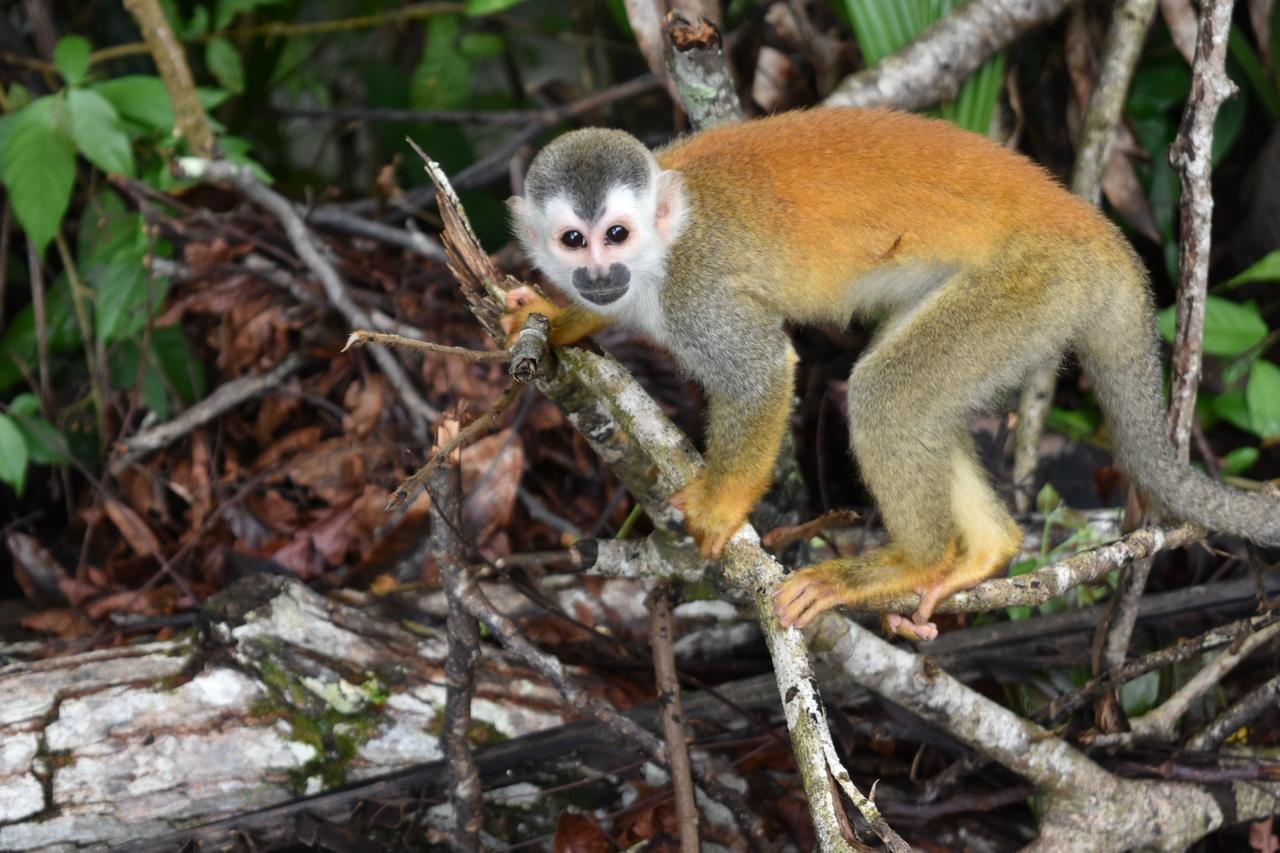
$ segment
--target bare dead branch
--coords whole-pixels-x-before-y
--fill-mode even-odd
[[[676,668],[673,641],[674,630],[672,612],[674,592],[670,586],[662,584],[653,589],[647,598],[650,614],[650,636],[663,735],[666,742],[679,829],[680,846],[682,853],[695,853],[699,850],[698,815],[694,794],[681,706],[680,689]]]
[[[680,102],[695,128],[706,129],[723,123],[742,120],[743,110],[735,88],[732,73],[725,58],[719,30],[706,20],[692,22],[677,11],[667,14],[663,44],[670,78],[674,83]]]
[[[1026,31],[1056,18],[1069,4],[1069,0],[973,0],[932,26],[900,52],[842,81],[824,102],[826,106],[891,106],[909,110],[929,107],[956,95],[964,81],[986,61]]]
[[[1201,373],[1204,315],[1207,290],[1213,204],[1211,183],[1213,127],[1220,105],[1236,91],[1225,72],[1225,61],[1234,0],[1214,0],[1202,4],[1190,93],[1178,134],[1170,149],[1170,159],[1179,174],[1182,190],[1180,201],[1179,280],[1171,384],[1170,435],[1181,459],[1189,459],[1191,424],[1195,416],[1195,400]]]
[[[1172,696],[1157,708],[1131,721],[1132,734],[1114,736],[1126,740],[1134,738],[1151,738],[1165,740],[1174,738],[1176,724],[1194,702],[1219,683],[1231,670],[1255,651],[1266,646],[1280,635],[1280,624],[1272,624],[1246,638],[1235,647],[1226,650],[1199,671]]]
[[[449,798],[454,810],[453,848],[469,853],[481,851],[480,835],[483,819],[480,775],[470,747],[471,703],[475,690],[475,667],[480,651],[479,623],[465,610],[460,593],[467,571],[464,558],[467,548],[460,538],[462,493],[459,450],[446,451],[446,460],[432,472],[426,485],[432,499],[431,514],[430,550],[440,571],[449,608],[446,624],[448,651],[445,666],[446,695],[442,741],[450,778]],[[436,451],[448,446],[458,434],[459,422],[447,414],[437,425]]]
[[[279,386],[307,363],[307,359],[298,353],[290,353],[281,363],[267,373],[248,376],[220,384],[212,393],[171,420],[118,442],[124,453],[112,457],[108,471],[117,476],[127,467],[143,457],[169,445],[244,402]]]

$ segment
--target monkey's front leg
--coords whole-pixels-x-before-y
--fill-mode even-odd
[[[710,397],[706,457],[707,465],[704,473],[671,498],[674,505],[685,513],[687,526],[705,556],[718,560],[726,543],[740,528],[769,487],[777,456],[788,424],[792,406],[795,356],[782,336],[783,351],[761,364],[740,364],[737,379],[729,386],[707,383]]]

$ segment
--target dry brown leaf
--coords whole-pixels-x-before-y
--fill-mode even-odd
[[[101,620],[112,613],[123,612],[139,615],[157,616],[172,613],[180,593],[175,587],[168,585],[150,588],[142,591],[130,590],[115,593],[96,600],[86,606],[86,612],[93,620]]]
[[[281,393],[266,395],[261,400],[254,426],[254,434],[260,447],[269,445],[285,421],[298,410],[302,402],[297,393],[301,388],[295,377],[291,378],[282,388],[290,393]]]
[[[94,624],[80,614],[68,608],[52,608],[26,616],[21,621],[23,627],[36,632],[52,634],[62,639],[74,639],[90,635],[95,629]]]
[[[132,508],[113,498],[108,498],[104,503],[104,510],[134,552],[140,556],[149,556],[158,560],[162,559],[161,544],[157,536],[140,516]]]
[[[306,487],[322,500],[333,506],[350,504],[363,490],[368,472],[383,467],[390,469],[390,454],[393,450],[384,443],[354,443],[348,436],[338,436],[322,442],[295,460],[288,469],[288,476],[295,484]]]
[[[343,404],[349,413],[343,419],[343,430],[348,436],[367,437],[378,423],[387,403],[386,385],[379,374],[371,374],[366,382],[353,382],[348,388]]]
[[[12,556],[14,576],[28,601],[39,607],[48,607],[52,605],[66,603],[67,599],[59,585],[69,578],[67,571],[37,539],[25,533],[11,531],[6,536],[6,544]]]
[[[320,424],[303,427],[288,433],[266,447],[253,462],[253,469],[259,471],[264,470],[282,459],[299,451],[311,448],[319,442],[324,430]]]
[[[602,828],[588,816],[565,811],[561,814],[557,821],[553,842],[553,850],[557,853],[612,853],[616,848]]]
[[[304,529],[298,531],[293,540],[268,556],[305,579],[310,580],[321,575],[326,569],[342,565],[346,560],[348,548],[352,540],[351,520],[355,510],[349,505],[325,515]]]
[[[496,530],[508,523],[515,505],[524,462],[523,444],[514,432],[509,429],[487,436],[464,449],[462,456],[462,483],[465,496],[463,507],[463,531],[468,540],[484,551]]]
[[[1109,157],[1103,177],[1103,191],[1108,201],[1134,228],[1157,244],[1163,243],[1161,233],[1148,199],[1137,176],[1131,156],[1124,152],[1139,147],[1129,130],[1122,126],[1117,132],[1116,144]]]

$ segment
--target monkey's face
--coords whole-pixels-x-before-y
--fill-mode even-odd
[[[635,288],[658,287],[665,268],[666,253],[674,237],[672,205],[663,198],[661,188],[672,186],[672,179],[655,174],[646,188],[638,189],[629,185],[615,185],[589,205],[569,192],[556,193],[540,206],[526,199],[512,199],[510,205],[519,226],[517,231],[533,263],[561,289],[601,314],[620,309]]]

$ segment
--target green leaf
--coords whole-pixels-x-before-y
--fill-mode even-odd
[[[1225,476],[1237,476],[1242,474],[1254,465],[1260,457],[1260,450],[1256,447],[1245,446],[1234,449],[1225,455],[1220,461],[1220,473]]]
[[[19,430],[22,434],[32,463],[46,465],[61,465],[70,463],[70,457],[66,450],[66,442],[58,431],[42,417],[31,415],[14,415],[12,405],[10,411]]]
[[[1280,249],[1271,252],[1225,283],[1225,287],[1235,287],[1242,284],[1260,281],[1280,281]]]
[[[491,33],[474,32],[463,35],[458,44],[460,53],[470,59],[484,59],[501,55],[505,49],[505,40],[499,35]]]
[[[472,16],[480,16],[505,11],[525,1],[523,0],[466,0],[465,6],[467,15]]]
[[[121,197],[113,190],[105,189],[92,196],[85,206],[80,218],[77,236],[77,264],[83,270],[96,263],[104,262],[116,252],[139,243],[142,224],[142,215],[127,210]]]
[[[1214,414],[1237,428],[1250,433],[1254,432],[1253,425],[1244,391],[1233,391],[1217,395],[1212,401],[1211,409]]]
[[[73,89],[68,92],[72,137],[80,153],[104,172],[134,176],[134,163],[131,143],[121,124],[120,118],[112,104],[103,95],[91,90]]]
[[[458,16],[448,15],[433,18],[430,22],[421,60],[413,73],[410,91],[410,104],[417,109],[436,109],[456,107],[463,103],[470,94],[472,78],[472,63],[459,51],[456,45],[460,24]]]
[[[1127,111],[1135,116],[1151,116],[1162,115],[1183,103],[1188,96],[1190,87],[1190,70],[1180,57],[1162,62],[1147,64],[1135,73],[1126,103]]]
[[[1272,119],[1280,118],[1280,88],[1269,78],[1261,61],[1247,38],[1238,27],[1233,25],[1229,34],[1228,45],[1230,57],[1234,60],[1246,77],[1258,98]]]
[[[160,78],[149,75],[126,75],[93,85],[91,90],[98,93],[111,103],[120,116],[151,130],[168,131],[174,127],[174,113],[168,92]]]
[[[38,254],[42,254],[58,228],[67,209],[75,176],[75,159],[73,143],[54,125],[55,117],[51,96],[32,103],[13,117],[6,133],[6,143],[0,151],[0,179],[4,182],[17,219]]]
[[[1280,437],[1280,367],[1272,362],[1260,359],[1253,364],[1245,392],[1250,418],[1254,433],[1265,439]]]
[[[1240,355],[1263,341],[1268,333],[1268,327],[1254,302],[1238,303],[1220,297],[1210,296],[1206,300],[1203,351],[1210,355],[1230,357]],[[1166,341],[1173,341],[1175,329],[1175,308],[1170,306],[1159,313],[1157,319],[1159,331]]]
[[[39,464],[64,464],[69,461],[65,448],[66,444],[56,429],[39,415],[39,402],[33,393],[24,392],[14,397],[8,405],[8,413],[23,436],[32,462]]]
[[[1159,697],[1160,683],[1160,674],[1158,670],[1153,670],[1123,685],[1119,692],[1120,703],[1126,713],[1129,717],[1140,716],[1155,706]]]
[[[169,383],[185,404],[191,405],[203,397],[206,389],[202,363],[194,357],[180,326],[156,327],[152,333],[151,352],[155,363],[159,365]]]
[[[0,414],[0,482],[8,483],[20,496],[24,489],[28,463],[28,450],[25,440],[13,419],[4,414]]]
[[[143,250],[132,249],[114,252],[109,259],[84,271],[85,278],[95,292],[95,326],[98,336],[107,344],[133,335],[144,326],[148,313],[146,309],[149,299],[153,307],[162,300],[167,289],[167,280],[159,279],[149,282]]]
[[[78,86],[83,82],[88,72],[91,44],[87,39],[73,34],[60,39],[55,46],[53,54],[54,62],[62,76],[69,86]]]
[[[224,37],[216,37],[210,41],[206,48],[205,59],[210,71],[221,86],[234,94],[241,94],[244,89],[244,72],[240,55],[234,46]]]

